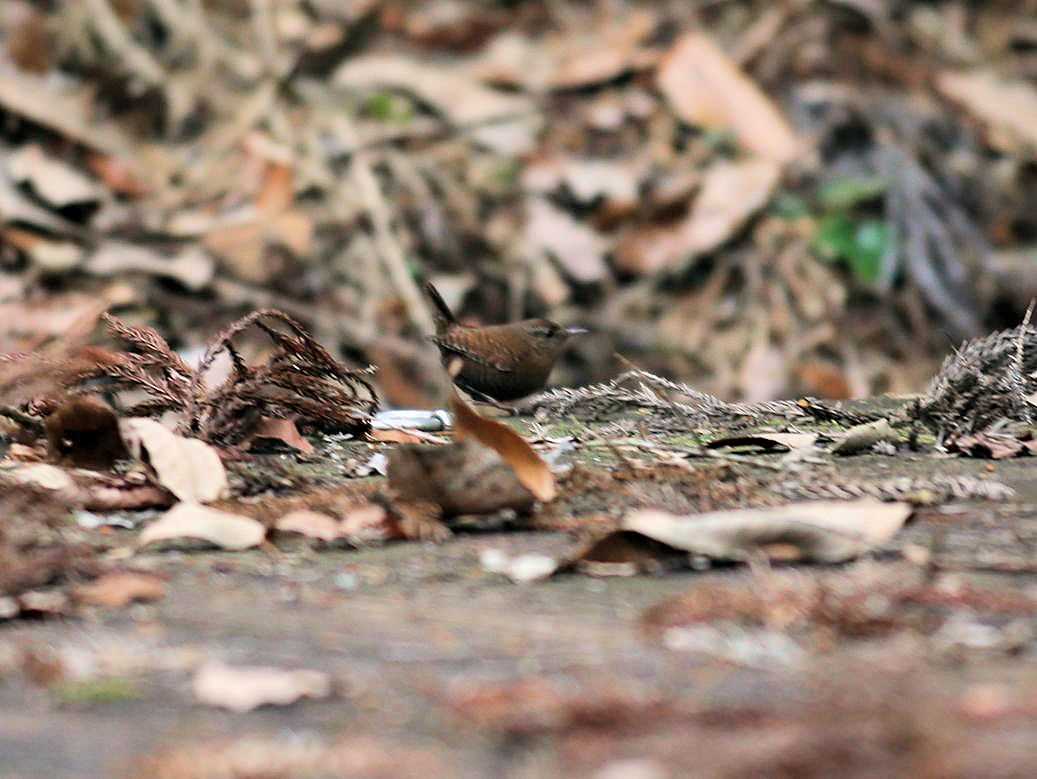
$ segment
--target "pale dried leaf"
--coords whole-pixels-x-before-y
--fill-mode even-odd
[[[205,503],[224,497],[228,490],[227,476],[221,460],[215,449],[200,440],[184,438],[175,434],[155,420],[144,418],[128,418],[120,421],[120,428],[123,437],[131,451],[140,460],[146,452],[147,460],[156,473],[157,481],[181,501]]]
[[[188,247],[170,256],[164,256],[156,251],[143,246],[115,241],[105,241],[86,262],[86,271],[101,276],[106,276],[130,272],[141,272],[175,280],[191,291],[204,289],[212,279],[214,270],[212,259],[198,246]]]
[[[986,70],[976,70],[967,72],[947,71],[937,75],[936,84],[939,91],[948,98],[962,105],[979,120],[989,125],[994,132],[995,145],[1010,151],[1016,150],[1020,143],[1037,150],[1037,91],[1031,83],[1021,80],[1008,80]]]
[[[637,511],[623,518],[622,527],[677,549],[718,559],[741,560],[758,551],[766,552],[769,547],[780,547],[783,553],[792,546],[800,559],[834,563],[853,559],[890,540],[913,512],[907,503],[886,503],[871,499],[853,501],[813,501],[770,508],[723,511],[684,516],[653,510]]]
[[[216,662],[210,662],[201,668],[194,677],[192,685],[195,697],[200,703],[241,713],[266,705],[281,706],[292,704],[303,698],[321,699],[329,697],[333,691],[331,677],[323,672],[312,670],[292,670],[269,667],[232,667]]]
[[[591,228],[562,211],[543,198],[532,197],[527,200],[526,240],[532,250],[545,253],[555,258],[569,276],[580,283],[593,283],[601,281],[608,276],[608,268],[604,258],[609,248],[609,242]]]
[[[38,144],[29,144],[18,149],[7,157],[6,168],[11,178],[18,183],[28,185],[38,197],[53,207],[60,208],[75,204],[95,202],[102,198],[103,190],[96,182],[71,166],[49,155]]]
[[[231,550],[240,550],[258,546],[265,538],[265,529],[262,524],[251,518],[217,510],[194,503],[179,503],[146,528],[141,534],[138,542],[141,547],[158,541],[192,539],[204,540],[222,549]]]
[[[2,471],[8,477],[19,483],[43,488],[47,490],[60,491],[73,491],[77,488],[75,482],[66,470],[52,465],[41,463],[35,463],[26,465],[19,465],[14,468]]]
[[[501,154],[518,155],[531,151],[542,120],[533,101],[526,97],[502,92],[482,85],[463,68],[395,55],[370,55],[349,60],[334,73],[333,81],[340,86],[366,90],[390,88],[410,92],[440,113],[455,125],[484,125],[473,129],[470,134],[476,141]]]
[[[729,130],[734,134],[740,147],[781,165],[794,159],[800,153],[800,143],[793,130],[773,103],[745,73],[703,32],[690,32],[680,38],[661,63],[657,73],[657,85],[680,118],[688,124],[715,130]]]
[[[85,253],[82,247],[70,241],[54,240],[30,231],[12,228],[1,231],[4,240],[23,251],[36,267],[48,273],[59,274],[71,270],[80,264]]]
[[[298,533],[307,537],[329,542],[339,537],[339,522],[328,515],[313,511],[306,510],[292,511],[275,522],[275,529],[281,532],[290,533]]]
[[[882,442],[895,443],[899,441],[899,436],[886,419],[854,426],[846,432],[832,448],[832,454],[850,455],[868,451],[876,444]]]
[[[759,210],[767,203],[780,178],[781,166],[770,160],[759,159],[738,162],[720,161],[707,170],[703,178],[700,192],[693,202],[685,219],[674,226],[663,228],[650,228],[627,236],[617,249],[617,264],[631,273],[649,274],[678,267],[683,263],[714,250],[729,239]]]

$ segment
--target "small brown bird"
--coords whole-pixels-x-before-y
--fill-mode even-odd
[[[577,327],[566,328],[546,319],[531,319],[503,325],[472,327],[459,323],[434,286],[426,282],[425,289],[435,308],[436,335],[430,338],[439,347],[444,367],[448,367],[460,357],[460,370],[453,379],[456,385],[478,400],[496,402],[517,400],[544,388],[554,365],[570,337],[588,331]]]

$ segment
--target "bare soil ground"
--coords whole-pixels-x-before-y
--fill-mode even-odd
[[[396,543],[374,548],[317,550],[301,543],[261,552],[163,551],[138,554],[133,564],[169,576],[166,598],[154,604],[88,612],[80,619],[7,622],[0,629],[0,773],[4,777],[445,776],[488,777],[847,776],[1032,776],[1037,718],[1037,564],[1032,551],[1037,532],[1037,483],[1030,458],[991,463],[901,452],[896,458],[870,455],[842,460],[833,466],[844,481],[959,473],[1002,481],[1018,491],[1009,502],[955,501],[921,508],[892,544],[865,560],[842,566],[731,566],[653,576],[595,578],[575,573],[521,586],[484,570],[479,555],[488,549],[562,556],[579,543],[570,533],[513,528],[459,532],[443,544]],[[669,482],[657,473],[631,477],[613,456],[582,451],[576,470],[624,486],[597,500],[605,514],[648,503],[679,510],[726,494],[734,503],[764,503],[771,470],[745,465],[696,464],[705,478]],[[334,698],[237,714],[200,706],[191,695],[191,671],[205,660],[327,670],[337,687]],[[135,531],[88,531],[94,542],[116,549],[131,545]],[[827,594],[822,607],[804,607],[796,592],[818,585]],[[586,491],[561,513],[583,514],[596,500]],[[713,478],[752,488],[719,492]]]

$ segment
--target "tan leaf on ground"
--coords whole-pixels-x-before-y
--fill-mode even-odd
[[[554,476],[546,462],[541,458],[523,437],[506,424],[481,416],[462,399],[455,390],[451,397],[451,407],[454,414],[455,436],[459,441],[474,440],[496,451],[514,470],[519,482],[531,492],[538,500],[546,502],[554,499],[556,495],[556,485]]]
[[[323,672],[312,670],[292,670],[270,667],[231,667],[218,662],[209,662],[195,674],[192,685],[195,697],[200,703],[241,713],[266,705],[282,706],[292,704],[303,698],[322,699],[332,695],[332,684],[330,676]]]
[[[674,225],[665,227],[650,227],[630,234],[620,242],[616,252],[616,261],[620,267],[632,273],[649,274],[674,268],[703,254],[713,251],[728,240],[759,210],[766,205],[780,178],[781,166],[770,160],[759,159],[737,162],[722,161],[714,164],[705,173],[699,193],[692,203],[686,218]]]
[[[527,200],[527,210],[525,234],[527,242],[532,250],[543,252],[555,258],[567,274],[579,283],[593,283],[603,280],[609,273],[605,258],[609,246],[608,241],[591,228],[559,209],[543,198],[533,196]]]
[[[455,125],[483,125],[472,129],[471,136],[479,143],[504,155],[519,155],[532,151],[542,120],[534,102],[525,96],[505,93],[482,85],[463,68],[395,55],[376,55],[348,59],[335,73],[333,79],[338,86],[365,90],[390,88],[409,92],[433,108]]]
[[[939,74],[936,80],[937,89],[947,98],[962,105],[977,118],[991,127],[994,146],[1011,152],[1021,144],[1037,149],[1037,89],[1029,82],[1002,78],[987,70],[975,70],[966,72],[948,71]]]
[[[19,483],[56,491],[75,491],[77,487],[71,476],[63,469],[52,465],[41,463],[34,463],[26,465],[19,465],[14,468],[6,469],[2,472]]]
[[[800,153],[800,141],[774,104],[760,89],[704,32],[690,32],[681,37],[664,58],[657,72],[657,85],[680,118],[688,124],[715,130],[729,130],[734,134],[740,147],[779,164],[788,163]]]
[[[226,472],[220,458],[215,449],[200,440],[180,437],[155,420],[144,418],[128,418],[120,421],[120,429],[124,440],[136,458],[149,462],[156,474],[158,482],[182,501],[204,503],[219,499],[227,493],[228,487]]]
[[[143,246],[116,241],[104,241],[87,261],[86,268],[88,272],[101,276],[106,276],[129,272],[140,272],[175,280],[190,290],[197,291],[207,286],[211,280],[214,272],[213,261],[203,250],[196,246],[185,249],[171,256],[165,256],[157,251]]]
[[[152,574],[130,571],[123,571],[106,574],[93,582],[76,588],[73,593],[76,600],[82,603],[110,608],[122,608],[134,602],[148,602],[160,600],[165,596],[165,583],[161,578]]]
[[[298,533],[307,537],[329,542],[334,540],[340,536],[340,522],[323,513],[307,510],[300,510],[291,512],[277,520],[274,526],[277,531],[288,533]]]
[[[29,144],[18,149],[9,155],[6,162],[7,171],[14,181],[28,185],[39,198],[55,208],[60,208],[74,204],[94,202],[102,198],[102,189],[97,183],[76,169],[44,151],[38,144]]]
[[[695,515],[679,516],[656,510],[635,511],[623,518],[622,527],[674,548],[718,559],[741,560],[758,551],[781,549],[782,559],[787,559],[788,547],[794,548],[797,559],[834,563],[852,559],[890,540],[913,512],[907,503],[885,503],[870,498],[852,501],[812,501],[770,508],[720,511]]]
[[[9,227],[0,232],[3,240],[24,252],[37,267],[48,273],[63,273],[77,267],[81,262],[85,253],[83,248],[77,244],[69,241],[51,239],[32,231]]]
[[[294,421],[290,419],[265,417],[260,420],[251,437],[251,444],[254,445],[257,440],[262,439],[276,440],[305,454],[313,453],[314,449],[313,445],[299,431]]]
[[[261,523],[250,518],[210,508],[194,503],[179,503],[154,522],[148,525],[141,534],[138,542],[140,547],[157,541],[190,539],[200,539],[226,550],[241,550],[259,545],[265,537],[265,529]]]

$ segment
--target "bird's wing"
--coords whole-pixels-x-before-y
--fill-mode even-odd
[[[430,340],[442,349],[456,354],[474,363],[505,373],[513,373],[513,367],[500,361],[490,360],[477,353],[465,343],[465,339],[460,334],[456,333],[451,337],[431,336]]]

